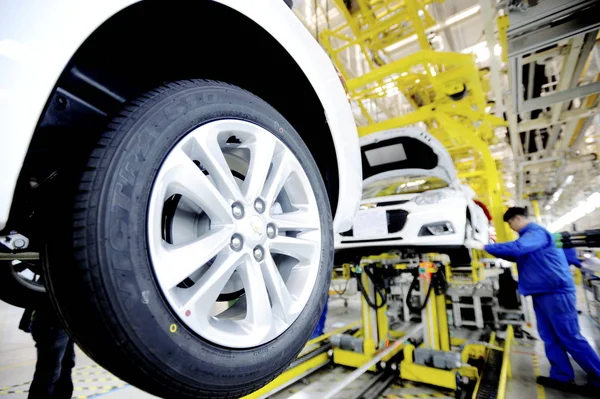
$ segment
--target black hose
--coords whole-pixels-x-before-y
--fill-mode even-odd
[[[371,276],[367,273],[368,278],[370,279],[373,284],[377,293],[375,295],[376,297],[378,293],[382,299],[381,304],[377,305],[376,303],[376,299],[374,304],[365,289],[363,285],[359,274],[355,275],[357,283],[357,286],[367,303],[370,307],[376,310],[381,308],[387,304],[387,300],[386,296],[382,294],[381,290],[377,287]]]
[[[421,312],[426,306],[428,302],[431,293],[433,289],[433,281],[431,282],[427,292],[424,300],[420,307],[415,307],[411,305],[410,298],[413,290],[419,287],[419,283],[418,276],[415,276],[410,286],[405,299],[406,304],[410,311],[415,312]]]
[[[371,269],[369,268],[368,268],[364,270],[367,274],[367,275],[373,284],[374,288],[379,295],[382,299],[382,303],[381,307],[387,303],[387,297],[385,293],[381,287],[375,282],[375,277]],[[383,279],[379,281],[383,284]]]

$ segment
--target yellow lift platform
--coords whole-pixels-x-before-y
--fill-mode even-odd
[[[438,260],[439,255],[431,254],[404,259],[393,253],[364,257],[358,265],[344,264],[342,275],[355,278],[361,294],[361,320],[321,336],[308,342],[297,360],[280,377],[244,399],[266,398],[286,388],[328,364],[350,367],[355,369],[321,398],[333,399],[352,382],[366,372],[373,373],[378,385],[366,385],[364,393],[357,393],[356,397],[375,398],[392,383],[399,379],[438,387],[453,392],[455,397],[476,399],[505,398],[506,382],[510,374],[510,352],[513,336],[512,326],[508,326],[507,335],[503,347],[499,347],[493,332],[487,342],[471,342],[450,337],[446,308],[447,301],[445,293],[447,287],[446,272],[447,265]],[[418,310],[422,312],[422,323],[410,326],[406,331],[395,331],[390,328],[387,312],[387,294],[393,279],[403,273],[413,275],[413,288],[420,290],[421,304]]]

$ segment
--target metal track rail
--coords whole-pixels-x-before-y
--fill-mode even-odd
[[[338,393],[348,386],[351,382],[355,380],[370,369],[374,365],[381,361],[385,357],[394,351],[398,349],[399,346],[405,343],[405,342],[421,333],[423,329],[423,325],[418,325],[411,330],[404,336],[396,341],[390,346],[376,355],[362,366],[351,373],[342,381],[332,388],[322,399],[334,399]]]

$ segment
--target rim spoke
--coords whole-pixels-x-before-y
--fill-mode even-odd
[[[273,165],[272,172],[265,183],[263,190],[263,197],[268,205],[272,205],[275,200],[294,169],[293,156],[287,151],[285,151],[273,158]]]
[[[264,261],[261,263],[261,267],[267,289],[271,299],[273,308],[274,315],[287,324],[291,323],[293,320],[293,315],[289,313],[293,311],[293,309],[295,300],[290,293],[275,263],[270,254],[267,254]]]
[[[169,290],[171,289],[197,271],[227,246],[228,246],[233,232],[233,227],[222,227],[211,231],[196,241],[187,244],[177,245],[171,245],[164,242],[153,260],[154,267],[158,278],[163,287]]]
[[[261,270],[260,265],[248,259],[238,268],[244,287],[246,296],[247,312],[244,324],[250,327],[253,333],[257,333],[261,335],[266,334],[270,331],[273,321],[273,316],[269,297],[264,279]]]
[[[180,194],[189,199],[201,207],[209,216],[213,222],[220,221],[224,223],[231,223],[233,220],[231,213],[230,206],[217,189],[189,157],[180,149],[175,149],[169,156],[162,167],[164,172],[161,171],[160,181],[162,185],[161,189],[163,194],[160,199],[164,200],[175,194]]]
[[[278,235],[271,243],[271,252],[286,255],[296,259],[303,263],[312,261],[318,253],[320,246],[319,242],[310,240]]]
[[[208,270],[194,285],[189,293],[183,297],[181,309],[184,311],[189,310],[196,313],[199,319],[207,319],[213,306],[223,289],[235,270],[243,263],[244,254],[233,252],[231,253],[224,253],[218,256]]]
[[[217,188],[224,196],[232,201],[236,201],[240,200],[242,196],[239,187],[232,174],[230,168],[225,159],[219,140],[219,136],[222,131],[217,125],[212,127],[208,124],[197,129],[198,134],[194,134],[194,138],[202,150],[197,152],[199,159],[203,166],[209,173]]]
[[[320,222],[318,213],[314,210],[310,211],[308,206],[303,206],[302,208],[292,212],[277,214],[270,214],[271,220],[277,227],[281,231],[299,231],[316,230],[320,228]]]
[[[261,132],[250,142],[244,144],[244,146],[250,149],[251,157],[248,173],[244,181],[242,190],[247,201],[251,201],[260,196],[268,174],[276,147],[276,138],[271,134],[267,132]]]

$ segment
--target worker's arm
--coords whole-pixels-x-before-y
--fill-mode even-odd
[[[490,254],[510,261],[509,257],[513,259],[518,256],[528,254],[544,246],[547,238],[542,231],[534,230],[532,231],[528,231],[516,240],[511,242],[503,243],[489,244],[484,247],[485,251]]]
[[[516,262],[516,258],[514,256],[506,255],[498,256],[500,255],[493,255],[499,258],[503,259],[510,262]]]
[[[565,249],[564,252],[566,256],[568,263],[577,267],[580,268],[582,267],[581,261],[577,258],[577,254],[575,249],[573,248],[571,249]]]

